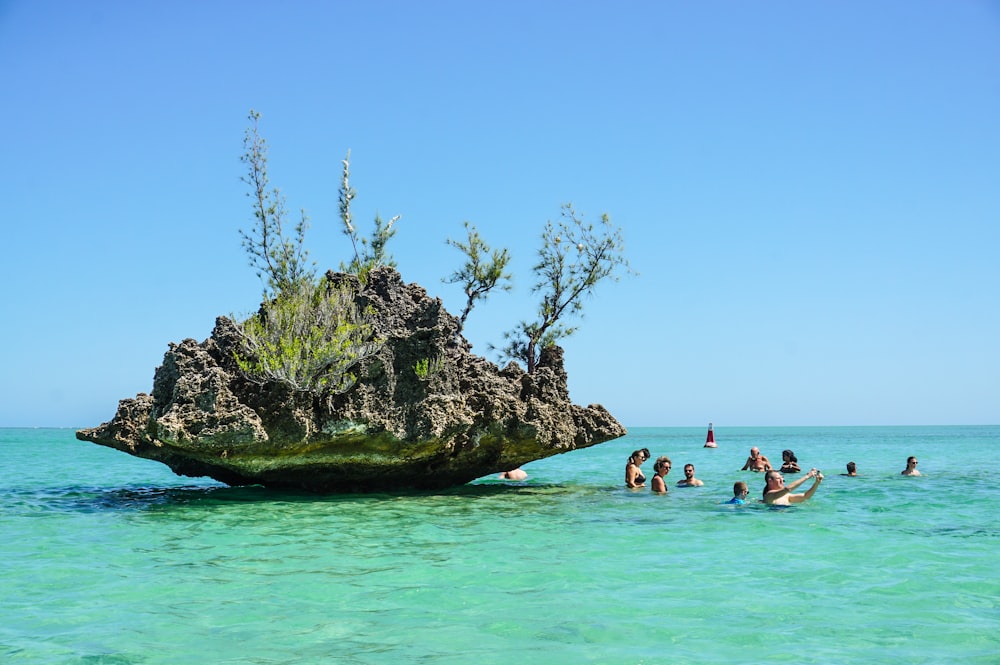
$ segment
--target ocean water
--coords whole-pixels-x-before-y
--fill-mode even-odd
[[[718,425],[718,449],[704,449],[705,428],[636,428],[623,439],[526,465],[527,481],[510,483],[488,477],[449,492],[327,496],[222,486],[212,481],[174,476],[165,466],[76,440],[71,429],[0,429],[0,663],[156,664],[467,663],[1000,663],[1000,427],[728,428]],[[739,471],[753,444],[776,462],[784,448],[793,448],[803,468],[820,467],[828,477],[811,501],[785,509],[725,506],[735,480],[746,480],[756,500],[762,489],[761,475]],[[624,488],[626,456],[641,446],[673,458],[666,497]],[[674,488],[686,462],[694,463],[704,488]],[[918,456],[923,477],[899,476],[910,454]],[[840,477],[849,460],[857,461],[861,477]]]

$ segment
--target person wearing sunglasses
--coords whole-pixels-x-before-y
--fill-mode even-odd
[[[734,497],[728,501],[728,504],[741,505],[745,504],[749,492],[747,484],[741,481],[737,481],[734,485],[733,490]]]
[[[699,487],[704,485],[703,481],[695,477],[695,468],[693,464],[687,463],[684,467],[685,478],[676,483],[678,487]]]
[[[918,461],[915,456],[910,456],[907,460],[906,467],[901,473],[901,475],[914,476],[918,476],[922,475],[917,468]]]
[[[625,470],[625,483],[627,487],[632,488],[643,487],[646,479],[639,466],[650,457],[650,453],[647,447],[642,449],[633,451],[627,462]]]
[[[672,468],[672,464],[670,458],[666,456],[661,456],[655,461],[654,466],[655,474],[651,481],[651,491],[661,494],[665,494],[668,490],[665,483],[665,477]]]

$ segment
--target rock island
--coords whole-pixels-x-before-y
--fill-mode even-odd
[[[363,284],[355,275],[328,272],[325,279],[349,286],[358,306],[371,313],[372,326],[380,344],[353,367],[354,382],[344,391],[324,394],[299,390],[279,381],[252,381],[241,372],[237,359],[241,341],[239,325],[227,317],[219,317],[210,337],[201,343],[190,338],[170,345],[154,377],[152,392],[121,401],[112,421],[76,433],[77,438],[166,464],[178,475],[209,477],[230,485],[257,485],[322,492],[366,492],[448,488],[553,455],[587,447],[623,436],[627,430],[601,405],[580,406],[570,403],[562,349],[554,344],[541,351],[537,365],[529,375],[515,361],[502,368],[473,353],[454,316],[417,284],[404,284],[397,270],[383,266],[373,269]]]

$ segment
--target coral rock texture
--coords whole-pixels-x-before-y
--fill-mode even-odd
[[[354,276],[327,272],[329,281],[353,281],[358,305],[374,309],[376,333],[384,342],[377,352],[356,365],[357,384],[342,394],[324,396],[297,391],[280,382],[254,383],[243,377],[233,356],[241,340],[235,323],[220,316],[210,337],[201,344],[191,339],[171,344],[154,378],[152,393],[121,401],[114,419],[98,427],[77,431],[77,438],[162,462],[179,475],[210,477],[230,485],[259,485],[324,492],[356,492],[446,488],[554,455],[597,444],[625,435],[625,429],[600,404],[583,407],[570,403],[560,347],[545,348],[535,371],[529,375],[513,362],[503,369],[470,352],[471,346],[457,332],[457,320],[419,285],[405,284],[392,268],[376,268],[363,287]],[[436,359],[435,370],[421,377],[414,369],[417,362]]]

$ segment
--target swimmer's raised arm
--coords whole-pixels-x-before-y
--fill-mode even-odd
[[[824,478],[822,474],[817,469],[812,469],[809,474],[816,478],[813,484],[805,493],[798,495],[793,495],[789,496],[790,503],[801,503],[811,498]]]
[[[808,473],[785,486],[788,491],[791,491],[795,489],[805,482],[807,479],[815,477],[819,475],[819,471],[813,467]]]
[[[817,469],[813,468],[806,475],[785,486],[783,477],[779,471],[768,471],[765,475],[766,488],[763,497],[764,503],[771,504],[787,505],[791,503],[799,503],[811,497],[824,477]],[[813,485],[805,494],[795,494],[791,492],[809,478],[816,478]]]

